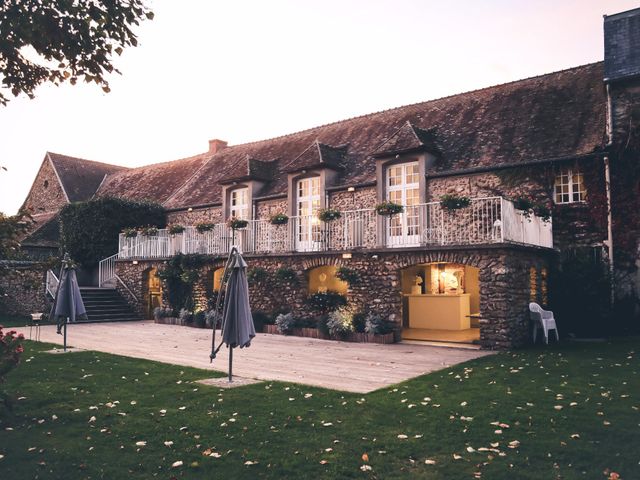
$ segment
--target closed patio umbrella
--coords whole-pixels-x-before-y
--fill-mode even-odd
[[[222,334],[221,344],[215,349],[215,334],[216,322],[214,322],[211,360],[215,357],[224,342],[229,349],[229,381],[232,382],[232,367],[233,349],[237,347],[243,348],[249,346],[256,333],[250,307],[248,285],[246,274],[247,265],[235,246],[231,251],[222,279],[223,283],[227,277],[226,273],[229,272],[224,299],[224,306],[222,312],[222,322],[221,326]],[[218,305],[215,312],[219,312]]]
[[[50,317],[51,319],[55,319],[57,324],[57,333],[61,335],[64,328],[64,339],[63,346],[65,352],[66,350],[67,328],[68,322],[74,322],[78,319],[86,316],[86,310],[80,292],[77,280],[75,268],[68,255],[65,255],[61,268],[59,282]]]

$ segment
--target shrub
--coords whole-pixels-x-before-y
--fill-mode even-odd
[[[320,220],[324,222],[330,222],[339,219],[342,215],[339,210],[328,208],[319,210],[317,215]]]
[[[20,360],[20,357],[23,352],[22,340],[24,340],[24,334],[17,334],[16,330],[11,330],[5,333],[3,331],[3,327],[0,325],[0,384],[4,382],[6,375],[18,365]]]
[[[401,205],[393,202],[387,201],[383,201],[375,206],[376,214],[383,216],[388,216],[390,217],[403,212],[405,208]]]
[[[213,230],[215,226],[213,223],[203,222],[196,224],[196,229],[198,233],[202,233]]]
[[[213,327],[213,324],[216,320],[216,314],[214,310],[209,310],[205,313],[204,317],[205,315],[206,326],[211,327]],[[218,318],[218,324],[221,317],[219,315]],[[218,326],[215,327],[218,328]]]
[[[367,316],[365,329],[366,333],[377,335],[382,335],[394,332],[397,328],[396,323],[379,314],[369,313]]]
[[[512,200],[516,209],[528,213],[533,209],[534,204],[533,200],[529,197],[519,196]]]
[[[286,214],[282,213],[278,213],[273,215],[270,217],[270,223],[273,225],[284,225],[288,223],[289,218]]]
[[[169,225],[168,230],[169,234],[174,235],[180,234],[184,232],[186,228],[182,225],[176,224],[171,224],[173,225]]]
[[[118,249],[118,234],[126,228],[138,227],[142,225],[150,225],[162,228],[165,224],[165,212],[162,206],[154,203],[133,201],[117,198],[106,197],[84,202],[76,202],[65,205],[60,212],[61,240],[64,249],[69,253],[72,258],[84,266],[90,267],[94,265],[100,260],[114,254]]]
[[[169,259],[162,269],[158,270],[158,277],[167,283],[167,301],[174,311],[179,311],[182,309],[192,310],[194,306],[193,297],[193,287],[200,275],[200,268],[206,264],[207,259],[204,255],[192,254],[186,255],[182,254],[178,254]]]
[[[310,295],[307,299],[307,303],[312,310],[321,314],[326,314],[346,305],[347,304],[347,300],[345,296],[335,291],[328,291],[326,292],[320,292]]]
[[[234,217],[233,217],[229,219],[227,223],[228,227],[234,230],[242,229],[247,227],[249,222],[246,220],[242,219],[238,219]]]
[[[257,312],[252,312],[252,316],[254,325],[256,332],[260,332],[263,331],[265,325],[273,324],[274,320],[270,317],[264,312],[260,311],[255,311]]]
[[[327,320],[327,329],[332,336],[343,336],[354,331],[353,322],[353,312],[349,309],[344,307],[336,310],[330,313]]]
[[[193,316],[192,312],[184,308],[182,308],[179,312],[178,316],[179,320],[185,323],[191,323],[193,320]]]
[[[255,267],[248,270],[247,274],[247,278],[249,283],[256,284],[260,284],[268,278],[268,274],[267,270],[261,267]]]
[[[149,226],[142,228],[139,233],[145,236],[157,236],[158,234],[158,228],[152,226]]]
[[[359,274],[356,270],[343,266],[342,266],[337,269],[336,276],[339,279],[346,282],[350,285],[352,285],[358,282],[360,278]]]
[[[471,198],[464,196],[460,196],[453,194],[446,194],[440,197],[440,205],[445,209],[451,211],[459,209],[466,208],[471,204]]]
[[[153,312],[154,318],[154,319],[159,320],[157,319],[172,317],[173,315],[173,311],[171,308],[165,307],[156,307]]]
[[[202,311],[197,311],[193,316],[193,320],[196,326],[200,327],[201,328],[205,327],[207,323],[206,316],[206,312]]]
[[[138,233],[138,231],[134,228],[125,228],[122,232],[125,238],[133,238],[137,237]]]
[[[276,326],[279,332],[284,333],[282,334],[287,334],[291,333],[296,326],[296,320],[291,312],[287,314],[282,314],[278,315],[275,321]]]
[[[364,313],[361,312],[353,314],[353,318],[352,323],[353,323],[354,331],[358,333],[363,333],[365,332],[366,324],[366,320],[367,316]]]
[[[298,279],[296,273],[293,269],[282,267],[277,270],[275,276],[278,281],[290,284],[292,285],[297,284]]]
[[[320,315],[316,317],[315,316],[316,327],[319,331],[325,335],[329,335],[329,329],[327,324],[328,320],[328,316],[326,315]]]

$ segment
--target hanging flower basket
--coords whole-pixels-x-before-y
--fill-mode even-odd
[[[236,230],[246,228],[248,225],[248,221],[243,219],[231,218],[230,218],[227,223],[228,227],[232,229],[232,230]]]
[[[378,215],[391,217],[404,211],[404,207],[401,205],[393,202],[385,201],[376,205],[375,208],[376,212]]]
[[[469,207],[471,203],[471,198],[464,196],[458,196],[454,194],[446,194],[440,197],[440,203],[441,207],[447,210],[452,211]]]
[[[157,236],[158,234],[158,228],[154,227],[146,227],[140,230],[140,234],[146,236]]]
[[[183,233],[185,231],[185,227],[181,225],[177,224],[173,224],[168,227],[168,230],[169,234],[174,235]]]
[[[318,213],[318,217],[321,221],[326,222],[330,222],[338,219],[341,218],[341,211],[329,208],[325,209],[321,209]]]
[[[199,223],[196,225],[196,229],[198,233],[202,233],[213,230],[214,226],[214,224],[213,223],[201,222],[203,223]]]
[[[289,218],[286,214],[282,213],[278,213],[273,215],[270,217],[270,223],[273,225],[286,225],[288,222]]]
[[[132,228],[125,228],[122,232],[126,239],[127,238],[133,238],[137,237],[138,233],[138,232],[136,229]]]

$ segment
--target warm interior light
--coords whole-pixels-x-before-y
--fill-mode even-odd
[[[343,253],[342,256],[343,259],[350,259],[352,258],[352,254],[350,253]]]
[[[133,265],[137,265],[138,263],[137,259],[136,261],[135,259],[132,263]]]
[[[353,192],[355,191],[355,187],[348,187],[347,191],[349,192]]]

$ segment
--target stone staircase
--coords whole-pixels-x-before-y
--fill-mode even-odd
[[[137,313],[136,314],[116,289],[110,288],[80,287],[82,297],[87,313],[88,320],[82,321],[88,323],[103,322],[132,321],[143,320]]]

